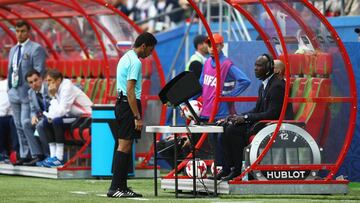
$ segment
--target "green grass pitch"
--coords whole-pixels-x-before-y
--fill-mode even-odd
[[[164,202],[168,203],[173,202],[252,202],[260,203],[275,202],[291,203],[294,202],[306,203],[304,202],[325,202],[329,203],[346,202],[360,202],[360,183],[350,183],[350,192],[346,195],[222,195],[216,198],[204,197],[195,199],[191,198],[183,198],[175,199],[173,191],[169,190],[166,191],[159,189],[159,196],[154,196],[153,179],[129,179],[129,185],[135,191],[144,195],[144,198],[134,199],[112,199],[105,197],[106,192],[110,184],[110,180],[99,180],[95,179],[79,180],[57,180],[38,178],[0,175],[0,202],[48,202],[120,202]],[[184,197],[184,194],[179,195]]]

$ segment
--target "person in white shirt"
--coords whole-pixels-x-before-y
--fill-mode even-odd
[[[18,153],[19,147],[18,137],[17,136],[16,129],[12,116],[11,106],[9,100],[7,92],[8,90],[8,81],[2,77],[0,75],[0,131],[0,161],[4,161],[8,158],[10,153]],[[10,141],[11,147],[9,151],[8,150],[7,145]]]
[[[43,124],[49,143],[50,157],[43,161],[42,165],[46,167],[57,167],[63,165],[63,157],[65,137],[65,130],[70,127],[72,122],[73,122],[79,117],[89,117],[91,114],[92,108],[91,110],[92,103],[88,96],[77,87],[68,79],[63,78],[63,76],[57,69],[51,69],[46,72],[45,80],[48,84],[48,92],[51,98],[50,105],[48,111],[44,111],[43,114],[47,119],[43,120]]]

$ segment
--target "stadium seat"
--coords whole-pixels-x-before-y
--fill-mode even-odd
[[[70,130],[67,130],[65,133],[65,140],[66,144],[69,144],[69,141],[71,145],[72,143],[71,144],[72,139],[72,136],[70,132]]]
[[[92,119],[91,117],[87,117],[84,121],[84,122],[81,123],[78,128],[79,129],[79,133],[83,142],[91,141],[90,140],[90,133],[89,133],[90,131]]]
[[[99,76],[99,77],[104,78],[106,77],[106,73],[104,76],[104,74],[106,70],[107,66],[105,62],[105,60],[100,60],[99,65],[100,63],[99,70],[99,74],[98,72]]]
[[[307,97],[309,93],[311,88],[308,84],[309,81],[308,78],[296,78],[294,81],[291,91],[291,93],[290,97],[294,98],[299,97]],[[305,103],[293,102],[293,110],[295,117],[295,121],[297,116],[299,114],[302,114],[298,112],[301,111],[304,107]]]
[[[46,62],[46,68],[49,69],[54,69],[55,67],[55,60],[49,59],[47,59]]]
[[[49,59],[46,61],[47,67],[45,68],[52,69],[57,69],[60,71],[62,70],[58,69],[59,63],[58,60]]]
[[[109,61],[109,75],[111,78],[115,78],[116,76],[117,64],[119,59],[117,58],[109,58],[108,63]],[[104,72],[101,74],[105,77],[106,75],[105,68],[103,68],[102,71]]]
[[[71,137],[72,139],[67,141],[74,141],[78,143],[82,143],[86,141],[82,137],[82,133],[84,129],[89,128],[90,128],[91,124],[91,118],[89,117],[79,117],[71,124],[70,131]]]
[[[91,129],[89,128],[85,128],[82,132],[83,141],[84,139],[86,142],[90,142],[91,140],[91,134],[90,136]]]
[[[332,55],[328,53],[319,52],[318,54],[317,52],[315,63],[315,72],[318,78],[319,77],[328,77],[331,72],[332,74],[332,68],[333,64]]]
[[[92,74],[90,74],[92,78],[95,78],[100,77],[101,73],[100,60],[94,59],[90,59],[89,61],[90,73]]]
[[[95,100],[98,95],[100,87],[103,82],[103,79],[97,79],[97,81],[94,86],[94,87],[91,91],[91,95],[90,99],[95,103],[96,103]]]
[[[324,103],[319,103],[311,102],[311,98],[307,102],[302,104],[294,119],[306,123],[306,130],[313,136],[316,141],[321,135],[322,130],[328,104]],[[322,97],[326,97],[330,96],[330,87],[331,87],[329,79],[315,78],[311,78],[306,86],[306,90],[304,96],[310,98]]]
[[[312,54],[305,54],[304,66],[303,67],[302,72],[305,78],[306,77],[313,77],[315,72],[314,62],[315,62],[316,57],[315,55],[311,53]]]
[[[114,104],[116,100],[117,93],[116,84],[116,79],[111,78],[110,81],[109,96],[112,97],[108,99],[109,103]]]
[[[81,64],[80,66],[82,71],[82,75],[85,79],[86,78],[90,77],[91,74],[90,69],[90,60],[81,60]]]
[[[93,101],[92,99],[92,95],[95,88],[95,85],[96,87],[99,79],[95,78],[96,79],[92,78],[87,78],[89,79],[85,79],[84,91],[87,96]]]
[[[90,153],[86,153],[86,151],[91,142],[90,130],[91,122],[91,118],[87,117],[82,117],[78,119],[71,125],[71,126],[70,130],[68,130],[65,136],[65,140],[68,147],[72,147],[74,145],[79,147],[81,148],[75,148],[77,152],[73,153],[68,153],[71,154],[69,158],[62,168],[60,169],[63,170],[70,170],[74,169],[76,170],[83,169],[90,170],[90,166],[80,166],[78,165],[81,159],[85,159],[85,163],[89,161],[91,159],[91,155]],[[71,165],[76,164],[76,167]]]
[[[100,81],[98,89],[95,93],[94,100],[92,101],[96,104],[100,104],[103,103],[104,96],[106,88],[107,83],[107,79],[100,79]]]
[[[0,75],[4,77],[7,77],[8,71],[8,60],[1,60],[0,63]]]
[[[290,69],[290,73],[292,76],[297,75],[301,75],[304,65],[305,59],[305,55],[303,54],[288,54],[289,63]],[[280,60],[284,62],[284,55],[280,55],[279,58]]]
[[[82,69],[83,69],[82,64],[82,60],[74,60],[73,63],[73,73],[75,77],[85,77],[83,76],[83,72]]]
[[[63,60],[59,60],[55,63],[57,64],[56,69],[57,69],[64,75],[66,75],[66,65],[67,65],[65,61]]]
[[[64,69],[65,77],[70,78],[72,78],[76,76],[74,72],[74,61],[70,60],[66,60],[65,62],[64,60],[65,67],[64,65]]]

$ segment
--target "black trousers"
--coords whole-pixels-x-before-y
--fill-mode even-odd
[[[241,170],[243,155],[244,148],[248,145],[248,141],[249,137],[248,132],[250,128],[250,125],[246,124],[243,124],[239,125],[232,125],[224,126],[224,132],[222,140],[223,149],[224,153],[225,169],[230,169],[231,167],[235,167],[235,170]]]
[[[76,117],[56,117],[58,118],[54,118],[50,124],[47,118],[45,118],[41,120],[42,124],[42,126],[46,135],[47,139],[49,143],[65,143],[65,130],[71,127],[71,123],[75,121],[76,119]]]
[[[4,117],[0,117],[0,153],[4,153],[7,151],[10,143],[10,151],[13,150],[18,152],[19,150],[19,143],[16,129],[12,116],[2,116]]]

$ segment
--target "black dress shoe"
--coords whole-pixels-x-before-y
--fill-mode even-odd
[[[221,180],[220,179],[229,175],[231,171],[229,170],[221,170],[217,175],[217,180]],[[214,180],[216,178],[213,176],[209,176],[208,179]]]
[[[23,165],[24,163],[29,161],[30,160],[25,158],[21,158],[17,160],[13,165],[18,166],[19,165]]]
[[[229,181],[235,178],[241,174],[241,170],[232,170],[230,174],[222,178],[223,181]]]
[[[24,166],[34,166],[37,164],[35,163],[43,160],[39,157],[36,157],[27,162],[23,163]]]

